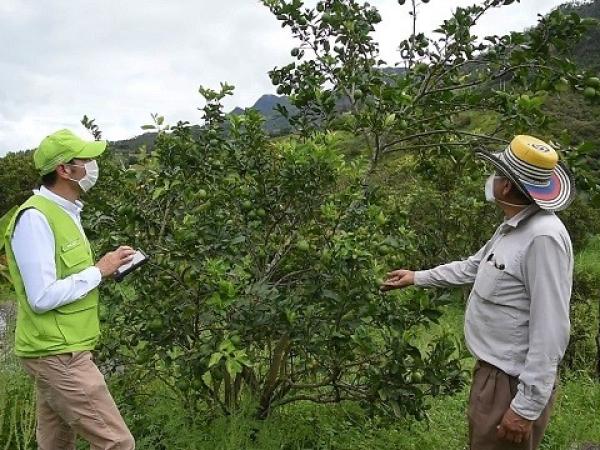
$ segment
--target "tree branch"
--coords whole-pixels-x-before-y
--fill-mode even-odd
[[[383,154],[387,154],[398,150],[389,150],[389,148],[404,142],[420,138],[438,135],[453,135],[473,137],[479,139],[492,141],[503,144],[508,144],[508,140],[487,135],[482,135],[465,131],[453,130],[433,130],[408,136],[391,142],[385,145],[384,148]],[[436,144],[427,145],[431,146],[435,146],[439,144]]]

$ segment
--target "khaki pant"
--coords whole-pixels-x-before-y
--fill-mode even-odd
[[[75,450],[76,434],[90,442],[92,450],[132,450],[136,447],[134,440],[122,418],[106,385],[104,378],[92,360],[92,354],[88,351],[37,358],[21,359],[24,369],[36,380],[37,402],[37,442],[40,450]]]
[[[553,392],[549,402],[542,414],[534,423],[531,436],[529,440],[520,444],[515,444],[502,440],[498,440],[496,436],[497,428],[510,405],[517,392],[518,379],[507,374],[494,366],[482,361],[478,361],[475,366],[469,402],[469,437],[471,450],[534,450],[538,448],[542,439],[550,418],[550,414],[555,398],[555,389]]]

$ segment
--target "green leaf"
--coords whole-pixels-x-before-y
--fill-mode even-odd
[[[577,153],[581,155],[585,155],[590,153],[594,153],[598,148],[597,144],[596,144],[592,142],[586,142],[577,147]],[[0,231],[1,233],[1,228]]]
[[[9,224],[18,208],[16,205],[0,218],[0,251],[4,246],[4,237],[8,228]]]
[[[323,297],[331,299],[335,301],[339,301],[340,300],[340,296],[337,293],[327,289],[325,289],[321,292],[323,293]]]
[[[216,352],[211,355],[210,360],[208,366],[209,368],[212,367],[220,362],[224,355],[220,352]]]
[[[152,200],[154,200],[158,199],[161,195],[163,195],[165,191],[165,187],[160,187],[156,189],[155,189],[152,195]]]
[[[208,371],[204,373],[201,378],[207,387],[212,387],[212,382],[213,380],[212,375],[210,371]]]
[[[231,353],[235,351],[235,347],[231,340],[229,339],[225,339],[219,346],[219,351],[225,353]]]
[[[391,127],[394,123],[396,118],[396,114],[395,113],[391,113],[386,116],[385,121],[384,123],[385,127]]]
[[[234,356],[235,360],[244,366],[250,367],[252,364],[247,355],[245,350],[238,350],[234,352]]]
[[[237,361],[229,357],[226,361],[226,369],[230,376],[234,377],[239,373],[242,371],[242,365]]]

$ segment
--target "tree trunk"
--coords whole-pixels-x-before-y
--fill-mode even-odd
[[[281,337],[275,348],[267,377],[264,383],[263,390],[260,399],[257,415],[258,418],[263,419],[267,417],[269,413],[272,398],[275,391],[280,380],[281,367],[285,362],[290,346],[290,339],[287,334]]]

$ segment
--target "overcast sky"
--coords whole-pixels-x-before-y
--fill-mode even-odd
[[[108,140],[124,139],[141,133],[140,126],[150,122],[150,112],[164,114],[168,123],[182,119],[196,123],[200,120],[198,85],[217,86],[220,80],[236,85],[235,96],[226,102],[227,109],[251,106],[262,94],[274,91],[267,75],[268,70],[291,61],[289,51],[294,45],[288,33],[258,0],[59,0],[0,0],[0,155],[10,151],[36,147],[43,137],[60,128],[69,127],[83,136],[88,132],[78,123],[84,114],[94,117]],[[535,23],[538,14],[546,14],[563,0],[521,0],[521,4],[504,7],[489,15],[479,28],[481,34],[495,34],[522,29]],[[383,21],[376,30],[383,58],[390,63],[398,61],[396,48],[409,29],[408,8],[399,6],[396,0],[370,0],[382,12]],[[472,4],[477,0],[432,0],[420,10],[420,31],[427,31],[439,24],[455,7]]]

